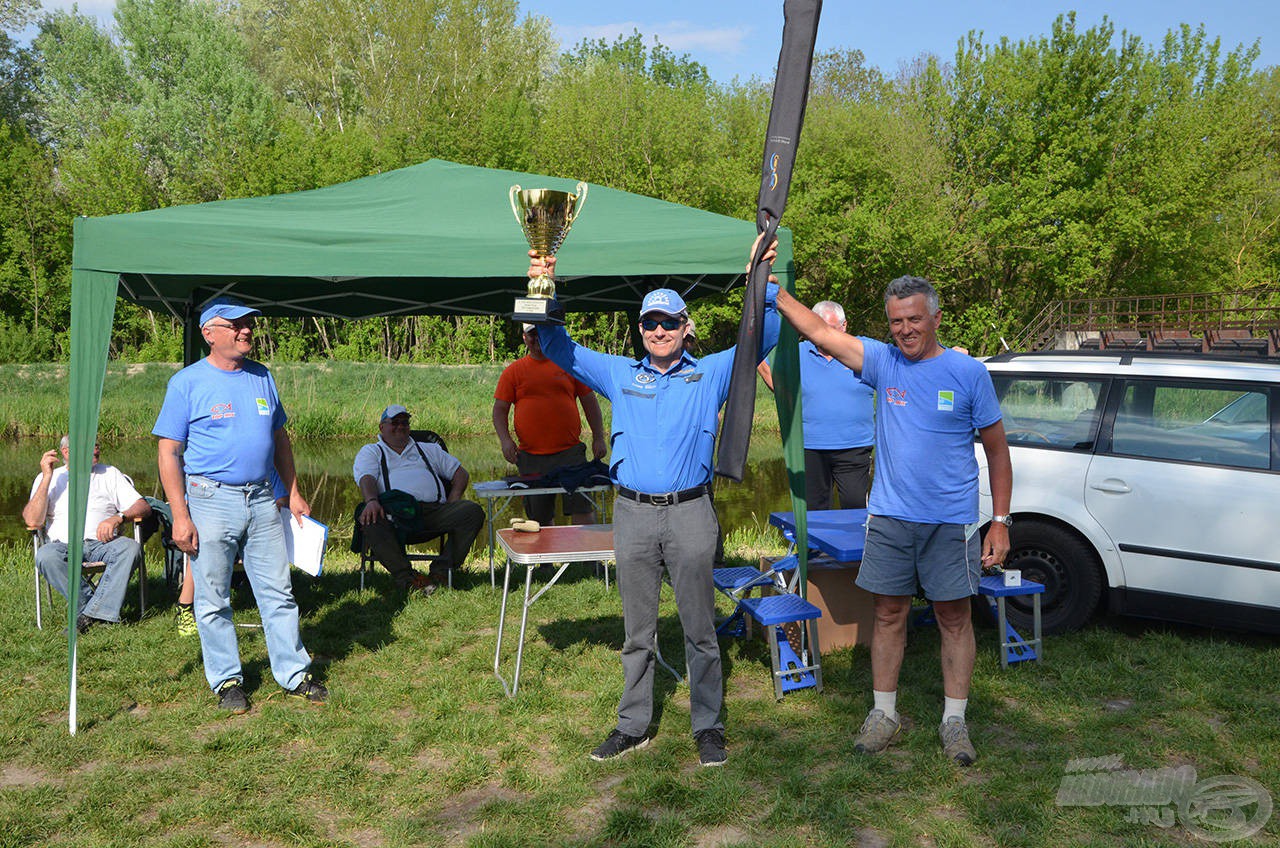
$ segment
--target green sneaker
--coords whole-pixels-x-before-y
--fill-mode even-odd
[[[941,723],[939,730],[944,752],[947,757],[962,766],[970,766],[976,759],[976,752],[970,740],[964,719],[957,716],[953,716]]]
[[[187,605],[179,604],[176,616],[176,629],[179,636],[188,638],[199,635],[196,620],[194,616],[192,605]]]
[[[901,717],[890,719],[884,711],[877,709],[872,709],[868,714],[855,740],[854,749],[860,753],[880,753],[896,740],[901,730]]]

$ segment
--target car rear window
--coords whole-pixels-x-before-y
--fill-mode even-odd
[[[1232,389],[1153,381],[1134,381],[1125,386],[1113,431],[1112,450],[1115,454],[1265,470],[1270,465],[1269,396],[1262,390]]]

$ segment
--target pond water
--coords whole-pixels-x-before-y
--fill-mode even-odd
[[[330,525],[331,545],[334,540],[349,540],[353,513],[360,496],[350,474],[355,453],[368,440],[295,440],[294,447],[302,493],[309,499],[314,517]],[[741,527],[765,526],[770,511],[790,509],[786,488],[786,473],[779,446],[766,438],[753,438],[751,457],[743,484],[718,479],[716,486],[716,508],[726,533]],[[25,439],[0,443],[0,499],[6,519],[0,522],[0,542],[25,542],[29,538],[19,515],[29,496],[31,483],[39,472],[39,459],[44,450],[57,446],[55,441]],[[153,439],[140,439],[102,444],[102,461],[115,465],[132,477],[140,494],[164,499],[156,468],[156,448]],[[515,471],[502,457],[494,436],[451,439],[448,448],[467,467],[473,482],[495,479]]]

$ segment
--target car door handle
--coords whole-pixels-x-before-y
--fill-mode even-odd
[[[1114,478],[1109,478],[1098,483],[1090,484],[1090,487],[1096,490],[1108,493],[1122,494],[1132,492],[1131,488],[1121,480]]]

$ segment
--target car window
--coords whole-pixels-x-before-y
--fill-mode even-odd
[[[1054,377],[1024,376],[993,373],[992,377],[1002,410],[1006,435],[1011,445],[1076,449],[1087,449],[1092,446],[1097,430],[1103,381]]]
[[[1207,387],[1194,384],[1164,383],[1157,381],[1134,381],[1125,386],[1113,431],[1112,450],[1118,454],[1265,470],[1270,465],[1269,398],[1267,393],[1254,390]]]

